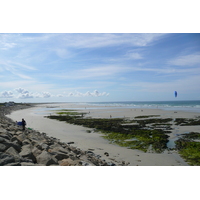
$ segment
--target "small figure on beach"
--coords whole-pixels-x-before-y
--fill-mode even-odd
[[[23,118],[22,120],[22,126],[23,130],[25,130],[26,122]]]

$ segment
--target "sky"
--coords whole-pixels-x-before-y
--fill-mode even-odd
[[[200,100],[200,33],[105,33],[15,33],[0,33],[0,102],[12,101],[19,102],[97,102],[120,101],[157,101],[180,100]],[[174,91],[178,91],[178,97],[174,98]]]

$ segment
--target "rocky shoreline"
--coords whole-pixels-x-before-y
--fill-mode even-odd
[[[45,133],[41,133],[37,131],[27,128],[23,131],[21,126],[19,126],[14,122],[10,119],[4,116],[15,110],[28,108],[34,105],[15,105],[17,106],[8,107],[0,106],[0,166],[115,166],[115,164],[111,162],[106,162],[105,160],[101,160],[99,155],[95,155],[92,151],[84,151],[76,147],[71,146],[70,143],[62,143],[59,139],[52,137],[47,136]]]

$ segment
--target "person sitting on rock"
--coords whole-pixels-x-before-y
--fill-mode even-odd
[[[23,118],[22,120],[22,124],[23,130],[25,130],[26,122]]]

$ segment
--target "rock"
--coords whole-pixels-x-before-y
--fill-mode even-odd
[[[36,147],[35,146],[32,150],[33,155],[36,157],[42,153],[42,151]]]
[[[36,157],[37,163],[46,165],[47,166],[52,165],[50,164],[55,164],[59,163],[55,161],[56,160],[52,158],[51,154],[44,150],[40,155]]]
[[[21,146],[15,142],[9,142],[7,141],[2,144],[6,145],[7,148],[12,147],[17,151],[20,152],[21,150]]]
[[[63,153],[57,152],[56,153],[54,157],[59,161],[59,160],[68,159],[69,157],[69,155]]]
[[[6,134],[1,134],[0,137],[2,138],[6,138],[4,139],[10,140],[12,137],[12,135],[8,133]]]
[[[4,166],[21,166],[20,162],[17,162],[13,163],[9,163]]]
[[[74,144],[74,142],[69,142],[66,144]]]
[[[68,159],[64,159],[60,161],[59,160],[59,165],[62,166],[78,166],[82,165],[82,164],[69,158]]]
[[[107,152],[105,152],[104,155],[109,156],[109,153]]]
[[[14,142],[19,145],[22,146],[22,142],[19,140],[17,136],[15,136],[11,138],[11,142]]]
[[[48,150],[49,148],[49,146],[48,145],[44,143],[40,143],[39,145],[41,150]]]
[[[14,163],[15,162],[15,158],[12,156],[8,154],[4,153],[3,153],[1,154],[0,155],[0,166],[3,166],[9,163]]]
[[[25,134],[23,133],[21,134],[20,134],[17,136],[15,137],[21,142],[23,142],[26,138]]]
[[[31,159],[33,162],[36,162],[36,159],[32,152],[32,145],[28,144],[23,146],[22,147],[22,151],[18,154],[21,154],[19,155],[25,158]]]
[[[5,144],[4,146],[4,144],[0,143],[0,152],[4,152],[7,148]]]
[[[21,162],[21,164],[20,162],[21,166],[35,166],[35,164],[30,162]]]
[[[22,141],[22,145],[26,145],[31,144],[31,141],[28,139],[26,139]]]
[[[15,157],[19,157],[20,155],[19,154],[13,147],[9,147],[6,151],[5,153],[7,153]]]

